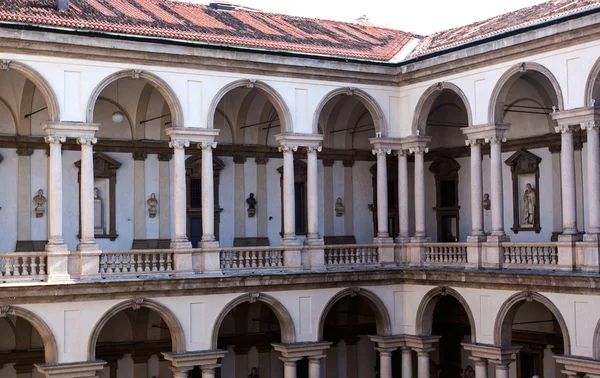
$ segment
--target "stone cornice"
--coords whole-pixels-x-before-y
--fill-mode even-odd
[[[469,127],[461,128],[461,130],[468,140],[482,140],[487,143],[491,140],[504,140],[504,135],[509,128],[510,128],[510,124],[486,124],[482,125],[478,125]]]
[[[566,370],[573,372],[588,374],[594,376],[600,376],[600,361],[590,359],[586,358],[581,358],[569,356],[559,355],[554,355],[557,364],[563,364]]]
[[[46,133],[49,136],[72,138],[93,138],[95,134],[99,129],[100,124],[94,123],[73,122],[57,121],[50,121],[42,123],[42,128]]]
[[[191,127],[173,127],[165,130],[165,132],[168,135],[172,141],[187,141],[191,143],[210,143],[214,142],[214,139],[219,135],[220,131],[219,129],[214,129]]]
[[[557,122],[559,127],[566,126],[580,126],[581,124],[593,122],[600,123],[600,108],[594,107],[586,107],[584,108],[579,108],[551,113],[552,119]]]
[[[283,133],[275,135],[275,139],[283,146],[304,147],[317,147],[321,146],[323,139],[323,135],[319,134],[288,133]]]

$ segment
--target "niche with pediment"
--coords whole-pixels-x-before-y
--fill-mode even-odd
[[[459,177],[458,172],[462,166],[454,159],[450,157],[441,157],[434,160],[428,169],[434,174],[436,185],[436,205],[434,209],[436,213],[437,223],[437,242],[455,242],[459,241],[459,218],[460,214],[459,197]]]
[[[504,162],[511,167],[513,195],[513,226],[511,229],[515,234],[521,231],[533,231],[537,233],[541,232],[540,215],[539,165],[542,159],[536,155],[526,150],[519,150]]]
[[[307,164],[301,160],[294,159],[294,180],[295,198],[294,202],[295,206],[295,225],[296,229],[295,231],[296,235],[307,235]],[[281,199],[281,236],[284,232],[284,218],[283,187],[283,165],[277,169],[280,175]]]
[[[197,248],[202,238],[202,178],[202,152],[198,152],[187,159],[185,163],[186,168],[187,200],[187,230],[189,239],[192,244],[193,248]],[[223,209],[219,206],[219,189],[220,175],[225,165],[221,159],[213,156],[213,182],[214,204],[214,231],[216,240],[219,240],[219,234],[220,214]]]
[[[117,170],[121,167],[121,163],[105,154],[100,152],[96,152],[93,157],[94,173],[94,230],[95,238],[108,238],[113,242],[118,236],[116,225],[116,194]],[[81,165],[81,160],[74,163],[79,170],[78,175],[78,183],[80,183]],[[79,213],[79,229],[78,238],[81,234],[81,204],[80,202]]]

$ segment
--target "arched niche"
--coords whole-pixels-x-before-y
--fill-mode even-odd
[[[257,80],[237,80],[226,85],[217,92],[210,105],[208,113],[208,118],[207,122],[208,128],[214,128],[214,119],[217,107],[222,98],[229,92],[236,88],[241,88],[245,87],[251,89],[260,89],[266,96],[278,113],[281,123],[281,132],[293,132],[293,126],[291,114],[288,107],[283,98],[276,90],[264,82]]]
[[[317,334],[318,341],[323,341],[323,335],[327,316],[335,304],[343,298],[350,296],[353,297],[358,295],[366,299],[370,305],[374,315],[378,336],[389,336],[392,332],[391,322],[388,311],[385,305],[376,294],[366,289],[356,287],[342,290],[332,297],[325,306],[320,316],[318,325]]]
[[[436,101],[444,92],[450,92],[458,96],[466,114],[467,121],[465,125],[460,125],[463,127],[467,127],[472,126],[472,114],[470,105],[468,99],[462,90],[455,84],[447,82],[439,82],[429,87],[421,96],[416,106],[412,124],[412,135],[431,135],[431,132],[427,130],[427,122],[434,107]]]
[[[124,70],[112,74],[100,82],[93,91],[88,102],[86,120],[89,124],[94,122],[94,108],[100,95],[105,88],[113,82],[126,78],[136,80],[142,79],[147,81],[155,88],[159,91],[167,103],[171,111],[171,123],[173,127],[184,127],[183,111],[179,99],[173,90],[164,80],[152,73],[142,70]]]
[[[497,315],[494,327],[494,343],[498,346],[510,346],[512,343],[512,328],[514,320],[518,310],[524,303],[534,301],[543,305],[554,317],[559,325],[562,335],[564,343],[563,355],[571,355],[570,342],[570,335],[565,321],[561,313],[551,300],[538,293],[529,291],[524,291],[513,295],[503,303]]]
[[[296,337],[294,322],[288,310],[276,299],[266,294],[260,293],[249,293],[240,296],[228,303],[220,313],[217,318],[212,329],[211,342],[211,349],[216,351],[218,343],[219,330],[226,316],[237,306],[243,303],[249,302],[252,303],[259,302],[265,304],[276,316],[280,326],[281,334],[281,343],[286,344],[291,344],[295,343]]]
[[[471,342],[476,342],[476,327],[472,311],[464,298],[455,290],[446,286],[442,287],[438,287],[431,290],[424,296],[417,310],[416,323],[416,331],[417,335],[426,336],[432,336],[433,319],[435,308],[441,298],[446,296],[450,296],[457,300],[463,307],[468,317],[471,331]]]
[[[144,307],[156,312],[160,316],[167,326],[171,335],[172,345],[172,352],[177,353],[185,353],[185,338],[183,329],[179,321],[172,311],[163,305],[155,301],[148,299],[135,299],[130,301],[126,301],[116,305],[106,312],[98,321],[91,332],[88,342],[88,361],[96,361],[96,345],[101,331],[108,321],[114,316],[124,310],[131,308],[135,310]]]
[[[382,137],[388,136],[389,132],[387,121],[384,113],[381,107],[373,97],[362,89],[347,87],[336,89],[330,92],[321,100],[316,109],[313,119],[312,133],[320,133],[319,120],[322,112],[327,103],[336,97],[341,95],[350,96],[355,96],[368,110],[373,120],[376,133],[380,132]]]

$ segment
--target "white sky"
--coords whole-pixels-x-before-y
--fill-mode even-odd
[[[514,10],[543,2],[539,0],[445,0],[303,0],[233,0],[232,3],[259,8],[265,11],[308,17],[314,17],[344,21],[353,21],[361,15],[367,15],[372,23],[419,34],[428,34],[439,31],[481,20]],[[211,0],[181,0],[184,1],[208,4]]]

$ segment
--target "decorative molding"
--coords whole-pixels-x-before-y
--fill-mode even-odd
[[[20,147],[16,149],[16,154],[19,156],[30,156],[32,155],[34,151],[32,148],[24,147]]]
[[[141,78],[141,75],[143,71],[139,69],[132,69],[130,73],[130,78],[136,80]]]
[[[307,154],[317,153],[322,151],[322,147],[320,146],[307,146],[306,145],[305,150]]]
[[[492,135],[494,136],[485,137],[485,143],[495,144],[499,144],[507,141],[506,137],[499,135]]]
[[[6,318],[4,317],[8,316],[10,310],[10,306],[8,305],[3,305],[1,306],[0,307],[0,318]]]
[[[158,161],[165,162],[167,162],[171,160],[173,155],[171,152],[172,151],[166,150],[168,151],[162,151],[158,152],[157,157],[158,155]]]
[[[132,152],[133,160],[136,161],[143,161],[147,159],[148,153],[146,150],[136,150]]]
[[[298,146],[285,145],[287,146],[282,146],[278,147],[278,151],[285,154],[286,153],[292,153],[297,151],[298,150]]]
[[[138,310],[141,308],[144,301],[144,299],[142,298],[137,298],[132,300],[132,309],[134,310]]]
[[[381,148],[376,148],[372,150],[373,155],[380,156],[384,155],[388,155],[391,153],[391,149]]]
[[[78,137],[77,140],[77,144],[82,145],[92,145],[97,143],[97,138],[93,137]]]
[[[259,156],[255,157],[255,163],[261,165],[266,165],[269,159],[267,157],[263,156]]]
[[[322,161],[322,165],[325,167],[330,167],[334,165],[335,161],[336,160],[330,159],[323,159]]]
[[[580,129],[580,125],[559,125],[554,128],[556,133],[560,133],[563,134],[568,133],[572,133],[577,131]]]
[[[415,155],[423,155],[429,152],[429,148],[428,147],[420,146],[415,146],[410,148],[409,149],[409,153]]]
[[[8,71],[10,67],[11,60],[0,60],[0,71]]]
[[[254,293],[249,293],[248,296],[249,299],[247,300],[251,303],[256,303],[259,297],[260,297],[260,293],[256,292],[252,292]]]
[[[51,135],[49,136],[45,136],[44,139],[46,143],[51,144],[59,144],[64,143],[66,142],[66,138],[65,136]]]
[[[599,130],[600,128],[600,121],[588,121],[580,124],[580,129],[583,130]]]
[[[211,151],[218,146],[216,142],[210,142],[204,141],[197,144],[197,148],[203,150]]]
[[[251,89],[255,88],[255,85],[257,81],[256,79],[248,79],[245,84],[245,87]]]
[[[190,141],[186,140],[173,140],[169,142],[169,147],[175,149],[182,149],[186,148],[190,146]]]
[[[247,158],[246,156],[233,156],[233,160],[234,164],[244,164],[246,162]]]
[[[342,160],[342,163],[343,167],[353,167],[355,165],[355,161],[353,160]]]

